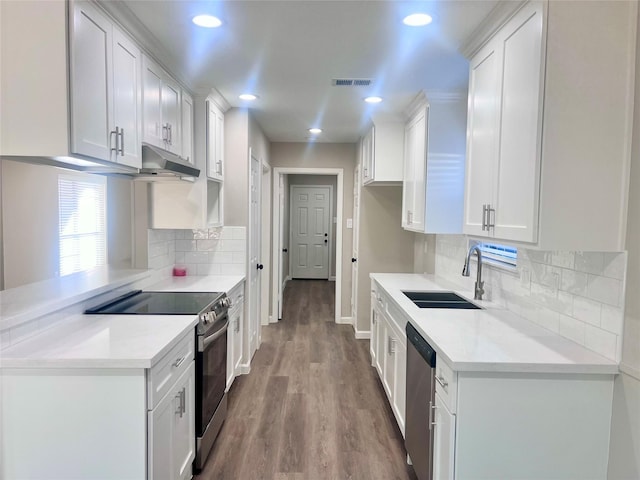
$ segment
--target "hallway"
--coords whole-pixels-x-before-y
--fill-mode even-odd
[[[355,340],[352,326],[334,324],[334,283],[321,280],[292,280],[286,285],[282,322],[262,328],[262,346],[253,359],[251,373],[237,378],[229,394],[229,414],[205,468],[196,480],[304,479],[308,480],[325,479],[386,480],[415,478],[411,468],[406,466],[403,440],[374,369],[370,367],[369,344],[368,340]]]

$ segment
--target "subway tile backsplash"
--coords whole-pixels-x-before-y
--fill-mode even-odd
[[[227,275],[244,274],[246,267],[246,227],[229,226],[225,227],[195,230],[149,230],[149,268],[163,269],[163,274],[170,275],[174,265],[186,267],[188,275]]]
[[[627,259],[626,252],[563,252],[539,251],[518,248],[518,267],[513,271],[485,264],[482,277],[485,282],[485,299],[495,302],[525,318],[576,342],[612,360],[620,361],[623,326],[623,305]],[[435,274],[471,290],[475,280],[475,267],[470,277],[462,277],[461,272],[468,245],[465,235],[436,235]]]

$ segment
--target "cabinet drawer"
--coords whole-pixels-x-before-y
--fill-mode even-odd
[[[147,384],[147,404],[149,410],[153,409],[169,390],[177,380],[183,372],[187,370],[189,366],[194,359],[195,337],[194,331],[187,334],[158,362],[152,367],[148,375]]]
[[[403,339],[406,345],[406,328],[407,320],[405,315],[394,303],[389,301],[386,305],[388,315],[392,321],[393,321],[399,332],[399,336]]]
[[[457,373],[450,368],[447,364],[438,357],[436,357],[436,391],[441,397],[444,402],[451,413],[456,413],[457,393]]]

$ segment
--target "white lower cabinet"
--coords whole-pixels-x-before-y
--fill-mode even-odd
[[[437,391],[435,395],[434,422],[434,449],[433,476],[435,480],[454,480],[454,475],[455,423],[456,419],[455,415],[451,413]]]
[[[191,466],[195,455],[195,419],[194,415],[195,377],[195,367],[193,361],[190,366],[153,410],[148,412],[149,470],[149,478],[155,480],[180,480],[192,478]]]
[[[406,324],[405,316],[400,316],[396,313],[390,315],[389,310],[395,308],[389,305],[390,300],[385,294],[376,289],[376,285],[372,283],[372,311],[371,315],[372,321],[371,330],[372,334],[370,346],[372,358],[372,365],[376,368],[386,394],[400,430],[404,437],[405,425],[406,395],[406,335],[404,331]]]
[[[241,284],[229,292],[228,296],[231,300],[231,306],[229,310],[229,323],[227,341],[227,368],[226,389],[229,390],[236,376],[240,374],[240,368],[242,357],[244,310],[244,288],[245,284],[243,280]]]

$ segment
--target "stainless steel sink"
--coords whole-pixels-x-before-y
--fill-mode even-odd
[[[453,292],[439,291],[403,291],[402,293],[410,299],[414,304],[420,308],[462,309],[483,309]]]

